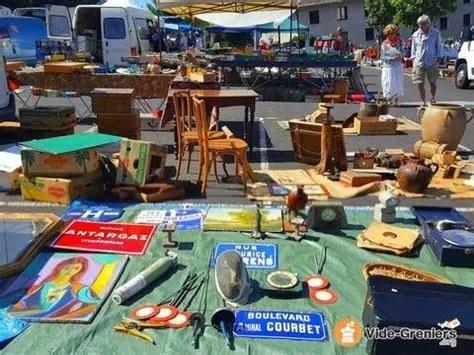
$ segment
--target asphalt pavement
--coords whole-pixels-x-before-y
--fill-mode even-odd
[[[258,102],[256,110],[256,126],[254,138],[255,151],[252,157],[252,166],[255,170],[309,168],[312,166],[295,161],[289,132],[281,127],[278,122],[302,117],[316,111],[317,102]],[[420,131],[407,131],[406,133],[393,136],[345,136],[346,152],[354,152],[367,147],[374,147],[380,150],[387,148],[401,148],[407,151],[411,151],[413,144],[420,136]],[[230,183],[217,183],[212,173],[206,199],[189,200],[189,202],[228,203],[249,203],[245,196],[241,185]],[[30,211],[52,212],[57,213],[63,210],[64,206],[54,206],[50,204],[23,202],[20,195],[0,194],[0,212],[13,211],[23,212]],[[461,103],[474,108],[474,89],[460,90],[456,88],[452,80],[443,79],[438,81],[438,102]],[[405,76],[405,94],[399,107],[391,108],[390,114],[398,117],[404,116],[418,124],[417,107],[420,103],[417,92],[409,76]],[[227,125],[238,137],[243,135],[243,108],[229,108],[221,111],[221,125]],[[469,208],[474,207],[473,200],[454,200],[402,199],[402,205],[424,204],[442,206],[451,206]],[[466,129],[459,151],[465,156],[474,155],[474,120]],[[370,91],[380,91],[380,83],[381,71],[376,68],[364,68],[362,73]],[[172,147],[173,137],[172,132],[153,132],[147,131],[142,134],[143,139]],[[358,111],[359,107],[355,104],[336,104],[333,113],[337,120],[341,120]],[[360,197],[342,201],[347,206],[372,206],[378,201],[373,197]],[[183,168],[183,179],[196,180],[198,154],[195,152],[189,175]],[[65,105],[64,100],[43,98],[40,105]],[[168,154],[167,165],[175,165],[174,154]],[[80,125],[79,130],[95,129],[90,125]],[[80,111],[84,106],[78,101],[74,101]]]

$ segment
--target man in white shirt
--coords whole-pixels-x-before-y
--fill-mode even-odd
[[[425,77],[427,77],[430,85],[431,93],[431,102],[435,102],[436,94],[436,82],[439,74],[438,67],[438,58],[441,54],[442,48],[442,40],[439,31],[431,26],[431,19],[426,15],[422,15],[417,21],[419,28],[412,36],[412,43],[411,58],[413,61],[413,83],[418,86],[420,97],[424,105],[426,105]]]

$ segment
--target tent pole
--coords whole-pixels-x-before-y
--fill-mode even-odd
[[[290,47],[289,45],[290,57],[292,53],[292,43],[293,25],[292,19],[293,15],[293,2],[291,2],[290,9]]]
[[[281,28],[279,24],[278,29],[278,48],[280,52],[281,50]]]
[[[296,13],[297,29],[297,37],[298,53],[301,54],[300,41],[299,43],[300,35],[299,12],[298,6],[296,9]]]

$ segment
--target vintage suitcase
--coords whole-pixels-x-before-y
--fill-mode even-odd
[[[433,355],[440,354],[474,354],[474,288],[465,287],[450,284],[400,280],[384,276],[369,276],[368,281],[368,290],[363,315],[363,320],[367,338],[367,350],[370,355],[411,355],[428,354]],[[387,333],[381,334],[374,339],[374,327]],[[416,330],[418,334],[410,339],[406,339],[406,335]],[[396,336],[390,339],[389,332],[398,332],[404,337]]]
[[[469,267],[474,267],[474,226],[461,214],[456,209],[448,207],[413,206],[412,211],[422,227],[422,233],[424,238],[431,248],[436,258],[440,264],[446,266]],[[448,229],[441,231],[436,228],[436,224],[443,220],[447,220],[455,222],[465,227],[464,229]]]
[[[95,113],[132,113],[134,105],[134,89],[120,88],[97,88],[90,92],[92,107],[92,111]]]

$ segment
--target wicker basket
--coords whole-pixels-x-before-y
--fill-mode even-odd
[[[308,164],[315,165],[319,163],[321,159],[321,136],[322,124],[302,121],[295,119],[297,120],[290,120],[289,124],[295,157],[298,160]],[[332,125],[332,131],[334,136],[333,147],[334,156],[345,156],[346,154],[345,150],[344,135],[342,126],[338,125]]]
[[[426,271],[409,268],[401,265],[385,263],[369,263],[364,267],[363,272],[364,278],[366,279],[370,276],[378,275],[381,276],[385,276],[399,279],[411,281],[430,282],[447,283],[451,284],[451,281],[443,277]]]

